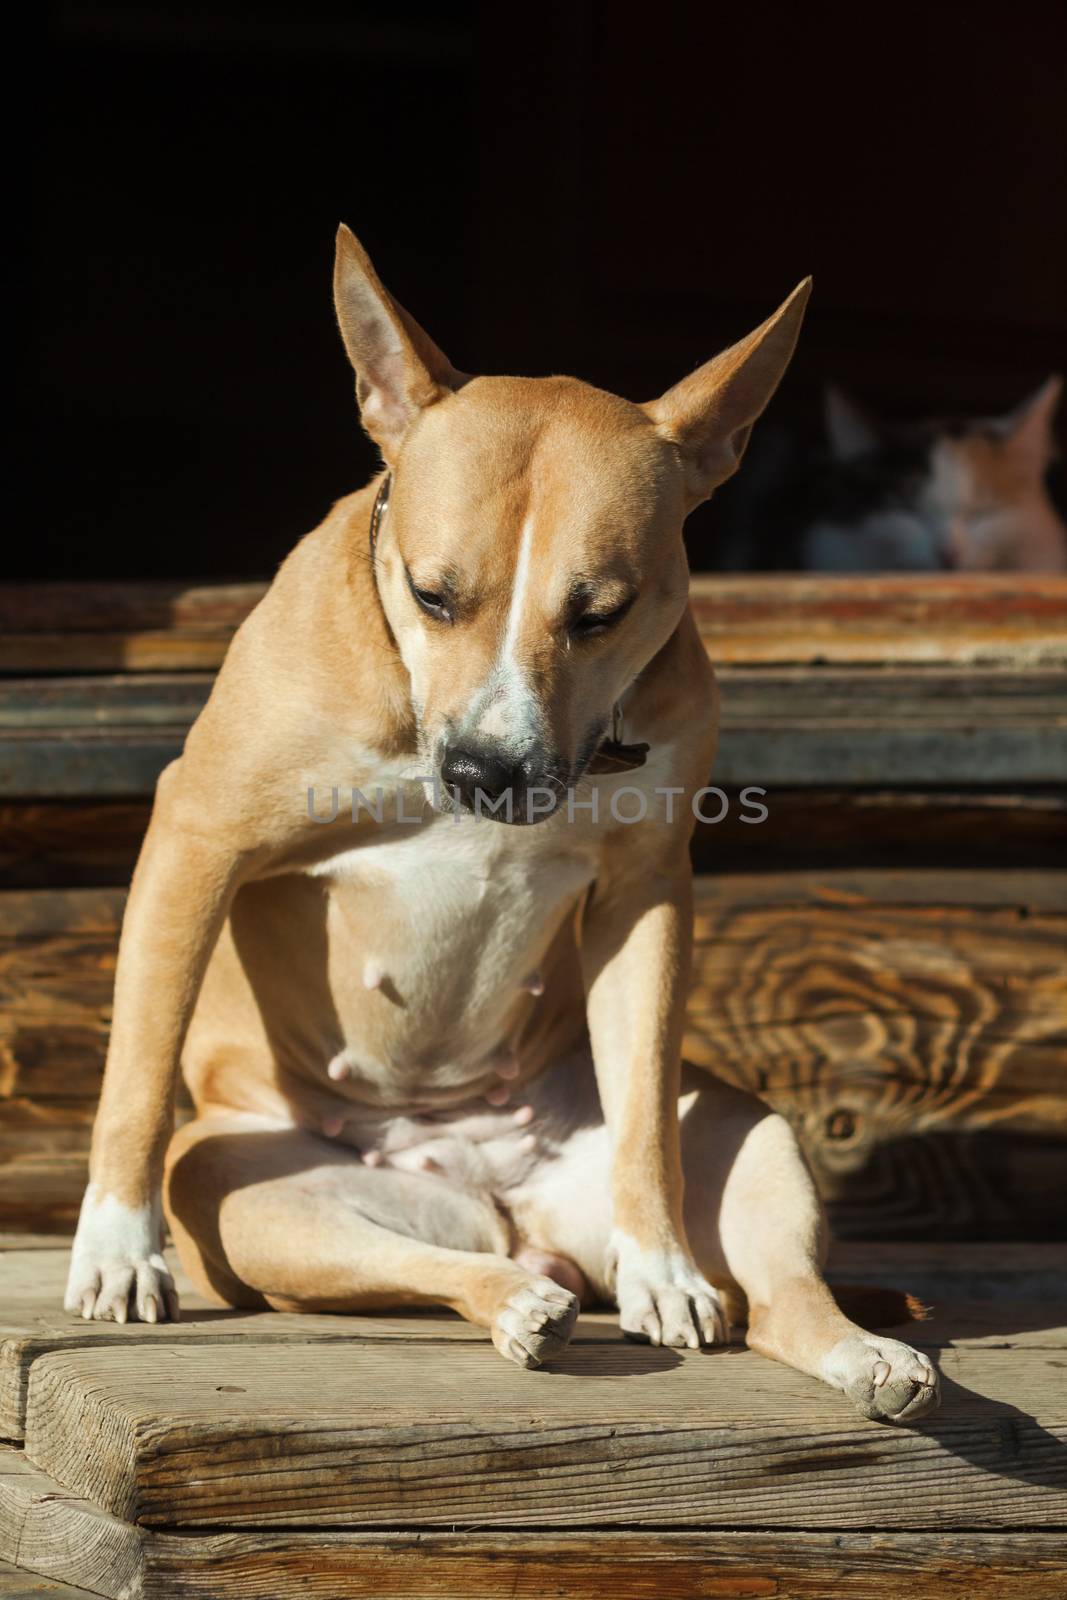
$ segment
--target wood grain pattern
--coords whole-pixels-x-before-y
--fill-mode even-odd
[[[64,672],[210,670],[218,667],[234,632],[265,591],[262,583],[196,587],[174,582],[118,584],[46,584],[0,587],[0,672]]]
[[[1067,578],[1007,573],[867,576],[791,575],[695,575],[690,586],[693,608],[711,659],[717,663],[758,664],[910,663],[923,664],[1057,664],[1067,659]]]
[[[979,1600],[994,1593],[1001,1600],[1060,1600],[1065,1545],[1062,1533],[872,1533],[612,1531],[375,1532],[367,1531],[167,1533],[122,1522],[65,1490],[14,1451],[0,1451],[0,1551],[18,1545],[21,1561],[41,1572],[92,1583],[93,1591],[116,1600],[304,1600],[458,1600],[541,1600],[553,1594],[575,1600],[600,1600],[606,1591],[629,1600],[749,1600],[762,1595],[783,1600],[824,1600],[829,1593],[850,1600]]]
[[[895,1237],[974,1232],[1001,1237],[1038,1227],[1062,1228],[1062,1175],[1067,1127],[1067,906],[1064,878],[1052,873],[1040,876],[877,873],[708,879],[698,897],[696,977],[690,1004],[687,1054],[764,1096],[796,1125],[840,1234]]]
[[[1067,1393],[1057,1352],[950,1350],[940,1354],[946,1397],[942,1413],[912,1430],[866,1422],[824,1385],[736,1348],[695,1355],[620,1344],[572,1345],[547,1372],[507,1368],[491,1347],[457,1340],[434,1360],[402,1342],[327,1346],[97,1349],[41,1355],[31,1368],[25,1446],[27,1457],[70,1489],[126,1520],[171,1527],[706,1525],[733,1527],[871,1528],[1056,1526],[1067,1524]]]
[[[1055,575],[983,574],[875,577],[808,575],[696,575],[690,585],[694,609],[714,660],[722,663],[939,662],[1059,663],[1067,659],[1067,579]],[[69,584],[0,587],[0,670],[9,672],[144,671],[203,670],[218,666],[232,633],[262,595],[264,586],[252,584],[195,588],[177,583]]]
[[[0,1438],[23,1439],[25,1431],[26,1401],[30,1371],[38,1357],[56,1350],[165,1344],[189,1345],[264,1344],[304,1344],[392,1339],[423,1345],[457,1341],[486,1344],[485,1332],[446,1310],[346,1317],[337,1315],[248,1313],[224,1310],[193,1290],[172,1249],[166,1255],[181,1297],[182,1315],[178,1324],[159,1324],[88,1322],[61,1309],[68,1262],[68,1250],[37,1249],[0,1251]],[[1008,1319],[1020,1327],[1031,1324],[1030,1335],[1012,1332],[1010,1337],[1029,1338],[1045,1349],[1067,1343],[1067,1332],[1059,1324],[1067,1319],[1067,1306],[1061,1319],[1056,1309],[1034,1308]],[[587,1312],[579,1318],[573,1337],[579,1343],[618,1343],[623,1339],[614,1311]],[[994,1324],[980,1313],[980,1325],[987,1333]]]
[[[0,1559],[0,1600],[92,1600],[92,1592],[81,1587],[20,1568]]]

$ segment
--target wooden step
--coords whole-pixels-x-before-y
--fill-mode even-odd
[[[946,1349],[940,1353],[945,1409],[919,1427],[898,1429],[870,1423],[827,1387],[745,1350],[686,1353],[617,1343],[572,1345],[548,1370],[529,1372],[507,1366],[489,1344],[457,1340],[429,1349],[403,1342],[355,1340],[338,1344],[155,1345],[57,1352],[37,1358],[30,1372],[25,1448],[27,1457],[68,1489],[126,1521],[161,1527],[632,1526],[788,1527],[810,1529],[1012,1528],[1067,1525],[1067,1400],[1062,1351]]]
[[[914,663],[1032,665],[1063,663],[1067,658],[1067,578],[1048,574],[978,573],[863,577],[848,575],[694,575],[691,584],[692,608],[715,663],[771,664]],[[0,672],[196,671],[217,668],[233,633],[265,591],[263,584],[195,586],[179,582],[10,585],[0,587]]]
[[[722,681],[722,732],[715,769],[716,783],[729,786],[1062,784],[1067,777],[1067,715],[1061,670],[1067,655],[1067,578],[1011,573],[883,578],[790,576],[694,577],[691,588],[694,615]],[[258,584],[198,588],[157,582],[143,585],[43,585],[0,589],[0,692],[0,798],[149,797],[161,768],[178,755],[233,634],[264,591]]]
[[[945,1381],[943,1410],[907,1431],[867,1422],[825,1386],[735,1347],[696,1356],[624,1343],[610,1312],[580,1318],[574,1347],[551,1370],[525,1374],[501,1361],[482,1332],[448,1315],[313,1317],[213,1312],[182,1283],[188,1320],[158,1327],[85,1323],[58,1309],[66,1251],[27,1247],[0,1253],[0,1377],[29,1388],[25,1451],[0,1449],[0,1557],[32,1572],[118,1600],[315,1600],[426,1600],[558,1594],[592,1600],[608,1585],[622,1599],[777,1596],[777,1600],[942,1600],[948,1596],[1059,1600],[1066,1547],[1067,1304],[1048,1298],[1066,1281],[1062,1246],[837,1246],[836,1276],[850,1282],[934,1281],[943,1300],[929,1321],[892,1331],[935,1353]],[[984,1302],[954,1298],[971,1292],[1002,1297]]]
[[[173,1533],[122,1522],[68,1492],[14,1451],[0,1449],[0,1550],[18,1541],[23,1566],[87,1585],[110,1600],[335,1600],[540,1600],[548,1596],[601,1600],[607,1592],[621,1600],[752,1600],[761,1596],[788,1600],[986,1600],[1061,1600],[1065,1542],[1062,1532],[878,1532],[550,1530],[465,1531],[269,1530]],[[47,1585],[34,1590],[32,1574],[22,1571],[5,1591],[0,1563],[0,1598],[71,1600],[85,1591]]]
[[[1036,668],[802,668],[721,668],[721,726],[713,778],[720,788],[892,784],[1016,785],[1055,784],[1067,780],[1067,695],[1062,672]],[[0,797],[150,797],[161,769],[181,753],[188,730],[209,696],[213,674],[138,674],[116,676],[0,679]]]
[[[485,1342],[486,1334],[449,1312],[408,1312],[350,1317],[223,1311],[192,1290],[172,1250],[167,1257],[181,1296],[182,1318],[178,1324],[88,1322],[61,1309],[70,1246],[6,1248],[0,1240],[0,1438],[24,1439],[29,1373],[38,1357],[56,1351],[163,1344],[321,1343],[400,1339],[410,1343]],[[1025,1348],[1063,1351],[1067,1346],[1067,1245],[987,1244],[932,1246],[835,1243],[827,1272],[831,1282],[910,1292],[933,1308],[917,1330],[924,1348]],[[613,1311],[583,1313],[573,1336],[578,1343],[618,1343],[622,1337]]]

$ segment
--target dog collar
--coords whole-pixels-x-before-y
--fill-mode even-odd
[[[391,473],[387,472],[378,489],[371,515],[369,530],[369,545],[372,567],[375,561],[377,545],[381,522],[388,505],[391,487]]]
[[[611,737],[602,740],[585,771],[589,774],[613,774],[637,769],[644,766],[650,746],[646,743],[624,744],[621,740],[623,720],[620,706],[617,702],[613,709]],[[391,473],[387,472],[378,489],[369,523],[369,550],[373,570],[381,524],[388,506],[391,487]]]

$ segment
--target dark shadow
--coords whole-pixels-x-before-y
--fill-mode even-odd
[[[682,1364],[684,1357],[679,1351],[669,1348],[635,1344],[628,1341],[607,1343],[573,1342],[540,1371],[552,1376],[561,1375],[573,1377],[630,1378],[647,1376],[675,1369]]]
[[[984,1472],[1038,1488],[1067,1490],[1067,1442],[1047,1430],[1032,1414],[1006,1401],[977,1394],[941,1372],[942,1398],[939,1411],[910,1425],[913,1430],[933,1439],[948,1453]],[[1064,1391],[1061,1374],[1049,1370],[1048,1394]],[[1027,1520],[1039,1523],[1045,1520],[1038,1505]],[[1007,1362],[1004,1370],[1010,1382]]]

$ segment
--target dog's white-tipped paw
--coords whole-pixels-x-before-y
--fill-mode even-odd
[[[642,1249],[624,1235],[615,1235],[611,1249],[615,1264],[615,1287],[622,1331],[629,1338],[655,1345],[695,1349],[726,1342],[729,1335],[728,1319],[718,1291],[702,1277],[692,1262],[682,1253]]]
[[[579,1310],[579,1302],[576,1296],[547,1277],[537,1277],[528,1280],[510,1293],[494,1317],[491,1331],[493,1342],[502,1355],[523,1367],[536,1367],[560,1354],[570,1340]]]
[[[925,1355],[898,1341],[871,1334],[857,1333],[840,1340],[830,1351],[823,1361],[823,1375],[827,1381],[847,1394],[861,1414],[871,1419],[900,1424],[914,1421],[938,1406],[940,1398],[938,1374],[931,1360]]]
[[[64,1302],[65,1309],[88,1320],[160,1322],[179,1319],[179,1298],[173,1279],[159,1248],[160,1226],[158,1206],[128,1207],[109,1196],[100,1197],[91,1184],[83,1203],[74,1243]]]
[[[120,1259],[103,1260],[96,1264],[84,1259],[72,1265],[64,1302],[65,1309],[81,1316],[86,1320],[105,1320],[120,1323],[135,1320],[152,1323],[179,1319],[179,1298],[173,1279],[162,1256],[155,1252],[144,1260]]]

